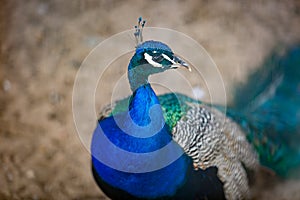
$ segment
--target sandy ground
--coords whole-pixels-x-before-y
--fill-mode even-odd
[[[8,1],[2,0],[0,8],[0,114],[0,199],[107,199],[97,187],[91,175],[90,166],[90,155],[81,142],[75,130],[72,113],[72,89],[76,73],[82,61],[97,44],[112,35],[131,28],[136,22],[136,18],[141,15],[148,20],[148,26],[166,27],[183,32],[193,38],[205,47],[219,68],[224,79],[229,102],[232,97],[231,92],[234,85],[245,80],[248,73],[262,62],[272,49],[279,46],[284,47],[300,41],[300,4],[296,1],[252,1],[248,3],[241,1],[194,1],[190,0],[174,1],[135,1],[131,0],[117,1],[104,0],[100,1],[84,0],[54,1],[38,0],[18,1],[14,0]],[[253,187],[253,199],[300,199],[300,182],[296,180],[283,181],[271,176],[262,175],[259,179],[265,180]],[[104,84],[103,92],[110,93]]]

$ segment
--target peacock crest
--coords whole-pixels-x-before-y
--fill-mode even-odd
[[[143,20],[141,16],[140,18],[139,16],[137,25],[134,26],[135,30],[134,37],[135,35],[136,43],[136,47],[137,47],[141,44],[143,43],[143,36],[142,34],[144,26],[145,26],[146,20]]]

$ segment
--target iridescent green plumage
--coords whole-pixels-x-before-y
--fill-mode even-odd
[[[189,107],[188,103],[201,103],[201,102],[179,93],[169,93],[167,94],[159,95],[158,98],[162,108],[165,121],[169,128],[172,129],[176,124],[186,113]],[[116,102],[115,106],[113,109],[111,114],[115,114],[126,111],[128,107],[130,101],[130,97],[128,97]]]
[[[281,55],[276,52],[272,53],[265,61],[259,69],[249,76],[247,83],[237,88],[235,103],[235,111],[230,114],[245,130],[247,134],[248,140],[252,143],[259,155],[261,164],[273,169],[278,174],[284,177],[295,176],[295,171],[299,177],[300,155],[300,45],[287,50],[285,54]]]

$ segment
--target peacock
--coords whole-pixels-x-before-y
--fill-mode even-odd
[[[261,68],[250,76],[247,84],[238,86],[235,95],[235,103],[230,107],[208,104],[179,93],[156,94],[148,80],[149,76],[169,70],[180,68],[191,70],[188,63],[174,54],[167,44],[157,41],[143,41],[141,34],[146,21],[139,18],[135,33],[137,44],[134,54],[129,62],[127,75],[132,93],[129,97],[117,101],[103,109],[94,132],[91,143],[92,171],[95,181],[105,194],[112,199],[194,199],[247,199],[251,197],[249,187],[249,173],[257,171],[260,166],[264,166],[276,172],[279,176],[284,177],[296,176],[297,168],[300,164],[300,69],[300,46],[292,48],[283,55],[273,54]]]

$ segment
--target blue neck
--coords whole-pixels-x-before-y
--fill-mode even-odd
[[[160,123],[164,123],[163,113],[157,97],[150,85],[149,83],[146,84],[141,86],[136,89],[133,93],[130,103],[129,108],[129,112],[132,119],[138,126],[146,126],[148,125],[155,120],[159,119]]]
[[[149,75],[160,72],[162,70],[153,67],[149,64],[142,58],[141,54],[135,54],[132,58],[129,64],[128,69],[128,78],[133,95],[132,96],[129,107],[129,112],[130,116],[134,123],[140,126],[148,126],[151,122],[155,121],[150,119],[152,118],[156,121],[160,120],[160,125],[165,123],[163,116],[163,113],[157,97],[148,81]]]

